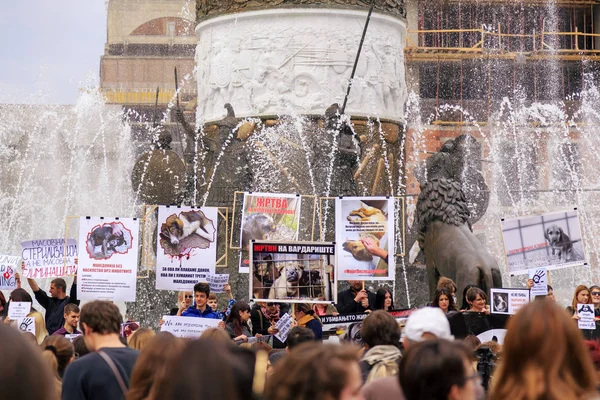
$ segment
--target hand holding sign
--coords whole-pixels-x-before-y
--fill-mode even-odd
[[[530,288],[531,292],[531,296],[546,296],[548,293],[547,284],[548,286],[547,279],[547,268],[537,268],[529,270],[529,279],[533,285]]]

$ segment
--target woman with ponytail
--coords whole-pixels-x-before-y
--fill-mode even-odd
[[[70,341],[63,336],[57,335],[53,335],[46,338],[41,345],[43,359],[46,361],[54,378],[56,390],[59,399],[61,397],[62,377],[67,366],[74,358],[74,348]]]
[[[295,309],[294,316],[297,322],[298,326],[308,328],[312,330],[315,335],[315,339],[321,341],[322,339],[322,326],[321,322],[318,317],[314,315],[314,311],[309,304],[305,303],[295,304]]]
[[[250,329],[247,323],[251,316],[251,310],[249,305],[245,302],[240,301],[234,304],[228,317],[225,329],[232,339],[237,343],[247,342],[249,337],[251,336]]]

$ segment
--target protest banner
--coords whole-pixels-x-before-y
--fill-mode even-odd
[[[206,277],[206,281],[210,287],[210,292],[216,294],[225,292],[224,286],[229,283],[229,274],[208,274]]]
[[[276,322],[275,327],[279,330],[274,336],[283,343],[286,341],[293,322],[293,318],[288,314],[286,313]]]
[[[31,302],[15,302],[11,301],[9,304],[8,314],[8,318],[12,320],[16,320],[27,317],[31,310],[32,304]]]
[[[195,284],[205,280],[207,274],[214,274],[216,266],[217,245],[218,207],[204,207],[200,208],[160,206],[158,212],[158,228],[156,270],[156,289],[190,291]]]
[[[577,308],[576,312],[579,318],[577,322],[578,322],[578,328],[582,330],[595,330],[596,326],[594,318],[595,317],[594,308],[593,304],[577,304]]]
[[[530,291],[526,289],[498,288],[490,288],[491,313],[495,314],[513,315],[522,307],[530,302]]]
[[[344,197],[336,199],[335,212],[336,242],[339,268],[337,274],[338,280],[394,280],[395,272],[395,248],[394,199],[383,197]]]
[[[533,285],[530,290],[532,297],[539,296],[546,296],[548,293],[548,282],[547,269],[543,267],[539,268],[531,269],[529,271],[529,279],[533,280]]]
[[[25,317],[17,320],[17,325],[16,325],[20,331],[32,333],[34,335],[36,334],[35,323],[35,318],[33,317]]]
[[[370,314],[364,313],[358,313],[356,314],[348,314],[333,316],[328,315],[319,317],[323,326],[323,331],[334,330],[341,328],[347,328],[351,324],[357,322],[363,321]]]
[[[43,239],[41,240],[33,240],[21,242],[23,264],[22,273],[22,277],[31,279],[42,278],[51,278],[75,275],[77,271],[77,265],[75,262],[78,255],[77,243],[75,239],[69,239],[65,243],[65,239]]]
[[[297,240],[301,206],[301,196],[293,194],[255,193],[244,193],[243,209],[241,222],[240,245],[241,249],[239,273],[249,273],[249,245],[252,240],[287,241]]]
[[[80,300],[90,300],[135,301],[138,258],[138,243],[139,221],[135,218],[110,219],[99,217],[81,217],[79,235],[79,261],[77,295]]]
[[[329,304],[337,300],[337,281],[335,277],[335,244],[331,242],[287,242],[253,241],[250,247],[251,266],[252,272],[249,280],[250,298],[255,298],[255,301],[298,303],[316,303]]]
[[[529,269],[545,267],[549,270],[582,265],[586,264],[579,219],[577,210],[572,210],[502,220],[502,232],[506,259],[509,273],[513,275],[527,274]]]
[[[221,320],[215,319],[191,317],[169,316],[165,315],[163,318],[164,322],[161,327],[161,331],[168,332],[177,337],[188,338],[198,338],[206,329],[213,328],[217,328]]]
[[[4,255],[0,255],[0,290],[12,290],[16,289],[16,278],[17,268],[19,264],[20,257],[16,256]]]

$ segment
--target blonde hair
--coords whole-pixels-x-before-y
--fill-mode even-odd
[[[38,345],[41,345],[45,338],[49,335],[45,325],[44,317],[40,312],[36,311],[31,311],[26,317],[33,317],[35,322],[35,334],[36,340]]]
[[[128,339],[128,346],[133,349],[140,350],[145,347],[151,338],[155,336],[155,332],[149,328],[140,328],[133,332],[133,333]]]

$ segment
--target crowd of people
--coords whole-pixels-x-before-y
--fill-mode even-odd
[[[138,325],[125,324],[117,306],[109,301],[91,301],[80,308],[76,295],[76,279],[67,297],[65,280],[58,278],[52,281],[48,296],[33,280],[29,282],[37,301],[45,310],[45,319],[38,310],[30,309],[36,324],[35,334],[20,332],[6,314],[11,302],[34,302],[28,292],[20,287],[14,290],[7,301],[0,293],[0,313],[4,321],[0,326],[0,398],[36,400],[149,399],[205,399],[328,400],[439,399],[472,400],[597,399],[600,373],[600,343],[585,340],[576,322],[578,304],[592,304],[600,320],[600,286],[578,286],[566,311],[556,304],[551,286],[547,296],[539,296],[509,319],[503,345],[494,340],[482,343],[474,334],[463,338],[454,338],[448,315],[458,313],[490,314],[486,292],[475,286],[466,287],[459,304],[454,282],[442,276],[430,305],[412,312],[401,325],[394,315],[393,292],[384,287],[374,292],[366,290],[362,281],[349,281],[350,288],[339,292],[337,305],[236,301],[227,285],[228,303],[220,310],[217,298],[206,283],[197,283],[191,292],[179,292],[177,307],[164,314],[220,320],[218,327],[205,330],[198,339],[186,339]],[[349,326],[339,341],[328,339],[322,321],[323,317],[350,313],[367,315],[360,321]],[[287,337],[277,338],[277,323],[288,312],[294,319]]]

